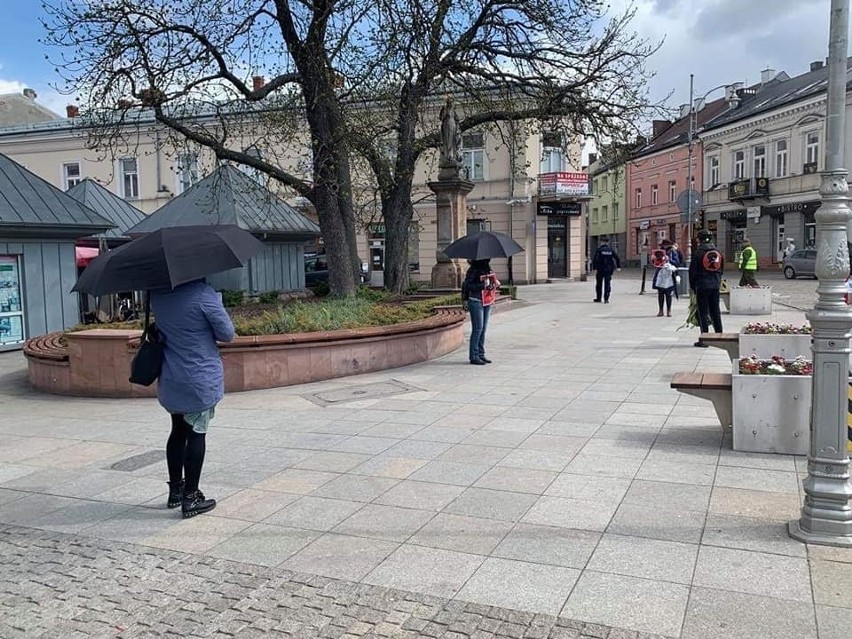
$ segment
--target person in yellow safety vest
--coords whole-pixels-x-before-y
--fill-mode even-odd
[[[745,239],[742,244],[742,248],[739,267],[741,272],[741,278],[738,286],[759,287],[755,275],[758,268],[758,263],[756,251],[749,240]]]

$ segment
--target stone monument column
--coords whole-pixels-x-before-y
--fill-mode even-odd
[[[461,151],[461,137],[452,97],[448,97],[446,103],[440,112],[441,122],[440,134],[441,140],[438,180],[428,183],[436,198],[437,242],[436,263],[433,267],[431,277],[432,288],[445,288],[456,289],[460,288],[466,267],[455,260],[447,257],[444,251],[448,245],[466,234],[467,221],[466,208],[466,196],[474,188],[474,183],[461,177],[462,156]]]

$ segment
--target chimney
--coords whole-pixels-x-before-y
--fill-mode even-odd
[[[820,60],[809,63],[811,64],[810,65],[810,71],[813,72],[821,69],[824,67],[824,63]]]
[[[22,94],[27,98],[31,100],[35,100],[37,98],[37,94],[33,89],[29,88],[24,88]]]
[[[66,114],[67,118],[74,118],[79,116],[79,107],[76,105],[66,105]]]
[[[666,129],[670,127],[672,123],[668,120],[652,120],[652,136],[655,137],[662,134]]]
[[[590,165],[596,162],[597,160],[597,154],[595,153],[589,153],[588,160],[588,164]]]
[[[265,86],[265,80],[264,76],[253,76],[252,80],[253,84],[253,90],[257,91]]]
[[[765,84],[769,83],[773,79],[774,79],[777,74],[776,70],[768,68],[761,71],[761,84]]]

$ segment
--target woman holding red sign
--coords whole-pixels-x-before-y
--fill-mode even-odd
[[[471,261],[462,286],[462,298],[471,318],[471,331],[469,351],[469,360],[472,365],[484,365],[492,362],[485,355],[484,343],[491,307],[495,300],[500,283],[490,266],[490,260],[485,259]]]

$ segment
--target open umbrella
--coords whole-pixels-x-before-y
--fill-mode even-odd
[[[263,248],[263,244],[248,232],[233,225],[179,226],[162,228],[97,257],[89,263],[72,290],[98,296],[115,292],[170,289],[187,282],[244,265]]]
[[[524,250],[515,240],[501,233],[490,231],[480,231],[460,238],[448,246],[444,252],[448,257],[474,260],[509,257]]]

